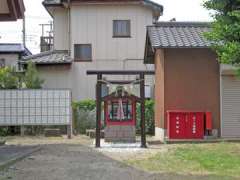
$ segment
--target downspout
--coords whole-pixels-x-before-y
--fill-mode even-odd
[[[223,121],[223,97],[222,99],[223,95],[223,91],[222,87],[223,89],[222,74],[222,66],[220,63],[219,68],[219,72],[220,80],[219,78],[220,84],[220,89],[219,87],[220,91],[220,128],[218,127],[220,132],[218,132],[218,136],[221,137],[222,137],[223,127],[222,129]]]
[[[26,47],[26,26],[25,11],[23,15],[22,26],[22,33],[23,39],[22,39],[24,51],[25,51]],[[22,66],[19,61],[22,60],[22,54],[20,54],[18,58],[17,67],[18,70],[20,71],[22,68]]]
[[[23,28],[22,32],[23,36],[23,40],[22,38],[23,41],[23,45],[25,49],[26,45],[26,23],[25,18],[25,14],[24,12],[22,24]]]
[[[70,4],[71,4],[70,0],[68,0],[67,2],[68,4],[68,8],[67,6],[68,10],[68,55],[71,56],[71,17]]]

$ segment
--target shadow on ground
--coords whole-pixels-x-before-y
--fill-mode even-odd
[[[145,172],[141,170],[136,169],[118,161],[112,159],[104,155],[100,152],[95,149],[81,145],[76,145],[64,144],[58,145],[43,145],[40,151],[37,152],[28,157],[23,160],[18,162],[7,169],[0,172],[0,180],[10,179],[23,180],[78,180],[76,179],[85,180],[153,180],[204,180],[235,179],[230,177],[206,176],[201,176],[187,175],[187,176],[175,174],[157,174]]]
[[[38,146],[26,146],[10,145],[6,145],[4,146],[0,146],[0,170],[5,168],[17,161],[20,160],[25,157],[38,150],[39,150],[40,147]]]

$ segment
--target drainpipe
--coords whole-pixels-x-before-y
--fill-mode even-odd
[[[68,5],[68,53],[70,57],[71,55],[71,17],[70,4],[70,0],[67,1]]]
[[[24,51],[25,51],[26,45],[26,23],[25,19],[26,21],[25,16],[25,11],[23,15],[22,26],[22,32],[23,40],[22,38],[23,44]],[[22,67],[19,61],[22,60],[22,55],[23,54],[19,55],[17,65],[17,69],[20,71]]]
[[[22,26],[23,26],[22,34],[23,32],[23,45],[25,49],[26,46],[26,26],[25,17],[25,13],[23,16]]]

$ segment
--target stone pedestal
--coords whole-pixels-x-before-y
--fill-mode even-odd
[[[105,139],[106,142],[121,142],[132,143],[136,142],[136,130],[135,126],[107,126],[104,131]]]

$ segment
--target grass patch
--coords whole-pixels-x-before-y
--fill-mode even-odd
[[[131,159],[127,161],[128,164],[148,171],[168,173],[175,173],[189,175],[187,174],[209,175],[240,177],[240,144],[234,143],[219,143],[217,144],[190,144],[173,146],[169,146],[169,150],[165,152],[160,152],[150,157],[143,159]]]

